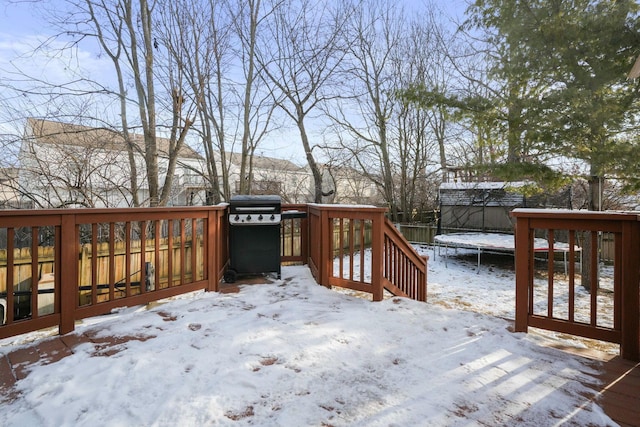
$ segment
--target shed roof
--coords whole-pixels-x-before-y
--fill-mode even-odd
[[[517,182],[447,182],[440,185],[440,190],[454,190],[477,189],[498,189],[515,188],[524,187],[528,183],[519,181]]]
[[[458,206],[511,207],[522,206],[524,201],[524,196],[518,192],[509,191],[509,189],[522,187],[527,183],[521,182],[462,182],[458,183],[443,183],[440,187],[440,202],[442,206]]]

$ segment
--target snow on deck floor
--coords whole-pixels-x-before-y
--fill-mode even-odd
[[[129,341],[112,357],[96,357],[91,343],[77,348],[76,353],[50,365],[32,365],[30,375],[16,384],[21,396],[16,401],[3,403],[0,426],[118,425],[193,426],[219,425],[302,426],[384,426],[425,425],[442,426],[513,425],[523,426],[582,425],[602,426],[614,424],[591,400],[594,392],[584,384],[593,383],[596,372],[585,360],[538,344],[537,336],[510,333],[511,322],[493,316],[394,297],[377,304],[317,286],[306,267],[284,267],[283,281],[247,288],[237,294],[193,293],[152,308],[126,308],[111,315],[87,320],[77,331],[95,330],[104,335],[129,335],[136,332],[149,338],[145,341]],[[440,262],[429,265],[429,299],[439,301],[460,297],[458,290],[476,288],[469,305],[487,305],[492,298],[482,290],[514,287],[509,273],[477,275],[460,263],[445,269]],[[0,352],[8,353],[29,337],[0,340]],[[497,307],[504,298],[497,298],[492,304]]]

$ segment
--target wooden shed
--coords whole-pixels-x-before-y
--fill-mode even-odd
[[[552,208],[571,209],[571,191],[569,187],[555,194],[544,194],[526,198],[522,191],[527,184],[526,182],[455,182],[441,184],[439,191],[440,217],[439,226],[439,233],[450,229],[512,232],[514,223],[509,214],[512,209],[521,207],[534,208]]]

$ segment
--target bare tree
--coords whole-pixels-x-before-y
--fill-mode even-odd
[[[177,1],[168,3],[162,22],[163,38],[168,54],[185,80],[186,86],[190,88],[191,103],[195,106],[199,120],[196,130],[200,137],[206,158],[206,176],[208,183],[208,199],[210,203],[219,203],[221,199],[221,191],[226,196],[229,190],[228,176],[225,172],[226,134],[225,84],[229,68],[231,44],[231,26],[226,11],[225,2],[205,2]]]
[[[77,48],[85,43],[98,43],[100,54],[107,56],[113,66],[116,89],[108,88],[113,82],[89,82],[100,89],[103,105],[109,105],[108,96],[117,97],[119,105],[120,131],[123,135],[128,153],[128,161],[131,172],[129,179],[134,205],[141,205],[140,188],[137,178],[140,174],[135,159],[136,155],[144,156],[144,167],[148,190],[148,203],[153,206],[166,204],[170,195],[177,158],[193,120],[184,109],[184,96],[180,80],[168,67],[162,74],[155,60],[155,52],[160,49],[159,40],[160,35],[154,25],[159,9],[163,8],[160,0],[68,0],[64,6],[54,9],[50,17],[51,24],[59,30],[58,34],[42,44],[39,49],[50,48],[56,43],[64,44],[59,49],[72,57]],[[168,122],[165,128],[169,143],[166,148],[159,152],[157,138],[159,123]],[[62,89],[68,90],[67,95],[92,97],[98,93],[75,91],[68,85],[61,88],[49,87],[49,93],[60,93]],[[138,123],[144,138],[143,149],[133,142],[135,130],[133,123]],[[163,182],[160,186],[159,156],[166,159]],[[157,79],[165,77],[164,86]],[[158,102],[158,93],[163,100]]]
[[[417,109],[407,103],[398,95],[402,88],[414,85],[443,89],[450,85],[451,69],[447,68],[449,47],[444,42],[445,32],[432,6],[427,6],[420,18],[412,20],[396,2],[385,0],[368,0],[360,4],[349,23],[347,33],[351,43],[348,55],[341,68],[344,96],[329,113],[335,125],[335,132],[341,142],[343,157],[351,159],[351,164],[378,186],[394,220],[411,219],[417,211],[434,209],[433,187],[445,176],[451,140],[451,113],[444,108],[429,108]]]
[[[398,219],[398,209],[394,176],[398,171],[392,157],[390,122],[394,115],[394,109],[398,106],[392,93],[399,85],[399,77],[393,67],[394,61],[401,61],[400,55],[406,23],[401,10],[394,1],[373,0],[360,6],[353,15],[347,26],[347,36],[352,42],[349,48],[349,55],[342,68],[343,80],[350,83],[346,88],[352,96],[350,102],[341,104],[332,115],[333,121],[350,135],[350,139],[343,138],[343,148],[350,152],[359,169],[379,187],[390,208],[393,221]],[[353,109],[358,111],[354,121]]]
[[[241,146],[240,183],[239,194],[247,194],[251,192],[253,172],[253,159],[260,142],[271,130],[275,129],[273,117],[279,102],[273,102],[275,95],[273,89],[260,78],[263,69],[258,57],[258,50],[259,36],[265,32],[266,28],[274,14],[285,4],[280,0],[265,3],[261,0],[249,0],[240,3],[239,7],[231,11],[236,36],[239,42],[236,51],[236,56],[241,66],[241,79],[235,84],[238,88],[237,93],[243,97],[239,101],[241,108],[241,123],[239,127],[241,131]]]
[[[259,23],[265,19],[260,17],[261,7],[261,0],[250,0],[240,7],[235,15],[235,27],[241,43],[240,53],[242,58],[244,79],[244,87],[242,103],[242,126],[241,159],[239,183],[240,187],[239,190],[240,194],[248,194],[250,189],[250,180],[251,174],[249,161],[252,153],[250,146],[252,99],[256,78],[256,48],[258,29]]]
[[[191,102],[196,107],[200,123],[195,127],[202,140],[202,145],[206,158],[206,177],[209,184],[210,201],[214,203],[229,199],[232,192],[249,193],[251,186],[251,160],[260,141],[269,131],[274,107],[271,95],[257,77],[258,73],[255,55],[257,36],[272,9],[266,8],[260,0],[252,0],[247,2],[213,1],[193,2],[184,0],[169,3],[163,16],[162,28],[165,35],[163,39],[172,61],[190,89]],[[230,153],[237,150],[239,144],[241,159],[239,189],[232,188],[231,175],[232,162]]]
[[[345,53],[345,39],[342,29],[350,13],[349,9],[342,4],[335,6],[326,2],[316,2],[309,0],[300,1],[283,1],[274,13],[271,25],[261,44],[258,59],[262,71],[261,75],[273,89],[274,101],[296,125],[314,181],[314,200],[319,203],[322,199],[322,175],[317,161],[312,151],[315,145],[311,141],[307,124],[311,114],[320,110],[322,104],[336,98],[336,89],[331,79],[335,77],[335,73]]]
[[[144,154],[149,193],[150,205],[155,206],[160,204],[158,172],[158,155],[156,141],[155,83],[153,73],[154,61],[152,31],[152,6],[145,0],[141,0],[135,5],[132,0],[99,1],[85,0],[83,6],[80,2],[71,4],[75,12],[86,12],[93,35],[99,43],[102,49],[112,60],[118,81],[118,88],[120,99],[122,129],[128,144],[130,165],[135,167],[134,154],[134,147],[129,136],[129,118],[126,82],[127,72],[130,70],[137,98],[138,113],[145,139]],[[132,185],[135,178],[131,177]],[[171,179],[173,174],[167,174]]]
[[[434,209],[434,198],[429,196],[435,190],[427,188],[434,183],[433,175],[439,173],[433,166],[439,164],[442,171],[446,166],[446,145],[449,121],[446,112],[441,109],[420,110],[412,108],[398,101],[396,125],[397,135],[391,146],[397,152],[394,157],[399,169],[396,180],[398,190],[399,204],[403,221],[412,221],[416,215],[422,216],[422,211]],[[404,60],[393,60],[392,65],[400,88],[416,82],[433,85],[446,84],[446,69],[436,42],[441,30],[435,23],[432,9],[426,12],[428,18],[407,25],[407,33],[400,50]]]

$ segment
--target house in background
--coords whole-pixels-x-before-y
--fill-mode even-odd
[[[130,181],[131,172],[126,143],[121,134],[110,129],[96,128],[39,119],[28,119],[19,155],[20,169],[17,189],[21,195],[23,205],[38,208],[83,207],[122,207],[133,206]],[[176,168],[170,205],[200,204],[204,199],[204,179],[193,178],[199,175],[192,172],[202,170],[203,157],[185,144],[181,150]],[[149,194],[145,172],[143,152],[144,141],[142,135],[132,135],[133,142],[138,149],[135,159],[139,201],[145,202],[149,199]],[[163,138],[157,138],[159,157],[158,162],[160,183],[164,181],[168,166],[168,155],[169,141]]]
[[[284,203],[305,203],[313,201],[313,176],[308,168],[299,166],[288,160],[258,155],[254,155],[251,162],[251,195],[263,195],[267,194],[280,195]],[[230,161],[229,177],[232,193],[238,194],[240,190],[240,175],[241,155],[237,153],[227,153],[227,157]]]
[[[126,142],[121,133],[107,128],[96,128],[47,120],[30,118],[27,122],[19,153],[20,168],[6,170],[6,177],[12,179],[11,184],[0,185],[6,207],[37,208],[94,207],[128,207],[133,205],[130,180],[131,170]],[[314,180],[309,168],[297,165],[292,161],[254,154],[250,165],[251,183],[250,194],[280,194],[284,203],[306,203],[314,200]],[[181,150],[174,173],[171,195],[167,205],[177,206],[204,205],[211,201],[211,185],[206,173],[208,169],[204,157],[185,144]],[[356,170],[349,168],[328,168],[325,164],[322,168],[323,190],[323,203],[383,205],[383,199],[374,183]],[[149,195],[144,158],[144,136],[131,134],[132,141],[137,151],[134,156],[139,200],[143,205],[148,203]],[[238,194],[240,190],[240,174],[241,154],[227,153],[227,166],[231,194]],[[159,182],[164,182],[168,167],[169,140],[157,137]],[[223,165],[217,163],[218,170],[223,170]]]
[[[375,183],[360,172],[353,168],[342,166],[338,167],[334,166],[322,165],[323,192],[323,203],[384,206],[385,204],[383,197]]]
[[[0,209],[14,209],[25,208],[21,204],[21,197],[18,183],[19,169],[14,167],[8,167],[4,168],[0,168]]]
[[[309,166],[301,167],[288,160],[254,155],[252,162],[251,174],[252,178],[251,194],[259,195],[264,194],[275,194],[280,195],[284,203],[309,203],[314,201],[314,180]],[[384,206],[384,199],[375,183],[360,172],[352,168],[320,165],[322,182],[322,198],[321,203],[350,204]],[[241,156],[237,153],[227,153],[227,158],[231,158],[230,178],[233,193],[238,194],[240,186],[239,180]]]

